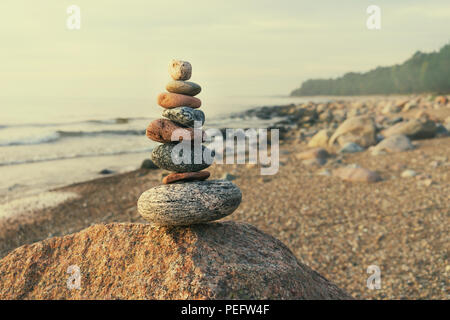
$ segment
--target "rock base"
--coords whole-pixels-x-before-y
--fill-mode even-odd
[[[188,227],[154,227],[142,224],[122,224],[96,225],[75,234],[48,239],[31,245],[25,245],[15,250],[0,261],[0,299],[352,299],[348,294],[297,260],[290,250],[279,241],[248,224],[226,222],[204,224]],[[67,272],[79,269],[79,288],[68,289],[68,280],[77,276]]]

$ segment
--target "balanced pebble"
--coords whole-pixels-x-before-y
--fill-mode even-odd
[[[197,172],[176,173],[174,173],[170,174],[163,178],[162,182],[165,184],[168,184],[180,181],[199,181],[206,180],[210,175],[211,174],[207,171],[201,171]]]
[[[185,95],[194,96],[200,93],[201,91],[201,87],[197,84],[193,82],[176,80],[174,80],[169,82],[166,86],[166,90],[172,93],[184,94]]]
[[[201,122],[201,125],[203,125],[205,121],[205,116],[203,111],[194,109],[189,107],[177,107],[179,108],[168,109],[164,110],[162,115],[167,118],[179,124],[189,127],[194,127],[194,121]]]
[[[220,180],[210,180],[208,181],[196,181],[188,183],[174,184],[168,184],[155,187],[144,192],[140,197],[138,201],[138,210],[142,217],[149,222],[156,225],[168,226],[173,225],[188,225],[212,221],[220,219],[234,212],[241,202],[242,196],[241,192],[238,187],[231,182]]]
[[[197,132],[191,128],[185,128],[178,125],[174,122],[170,120],[164,119],[157,119],[150,123],[146,130],[146,134],[148,138],[154,141],[163,143],[176,141],[189,140],[193,140],[196,133],[199,139],[203,141],[204,135],[202,131],[198,129]]]
[[[191,76],[192,72],[192,67],[190,63],[186,61],[177,60],[173,59],[169,65],[169,73],[171,77],[175,80],[189,80]]]
[[[195,150],[194,146],[184,143],[183,146],[173,142],[160,145],[154,148],[152,152],[152,160],[159,168],[175,172],[196,172],[205,169],[211,165],[214,159],[215,152],[202,145],[202,150],[201,159],[200,163],[195,163]],[[186,155],[188,164],[183,161],[184,150],[186,148],[191,153]],[[204,155],[210,156],[210,159],[205,159]],[[175,146],[179,150],[174,150]],[[174,161],[181,162],[179,163],[174,163]]]
[[[199,108],[201,105],[201,100],[197,98],[185,95],[174,93],[160,93],[157,98],[157,102],[160,106],[168,109],[173,108],[184,106],[187,106],[193,108]]]

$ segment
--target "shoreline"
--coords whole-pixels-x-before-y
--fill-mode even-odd
[[[250,223],[265,232],[276,237],[289,247],[298,259],[320,273],[357,298],[366,299],[393,299],[414,298],[442,299],[447,297],[445,287],[450,269],[445,251],[447,222],[449,217],[448,196],[450,192],[450,135],[413,141],[416,148],[403,152],[372,155],[369,148],[362,152],[343,154],[335,147],[326,147],[331,157],[323,164],[298,159],[299,153],[312,149],[308,145],[313,135],[324,128],[334,128],[341,123],[339,106],[333,114],[336,121],[311,117],[309,104],[301,108],[294,106],[273,107],[265,110],[261,115],[276,113],[288,115],[285,121],[274,126],[286,128],[280,143],[280,170],[274,176],[260,176],[260,165],[222,165],[214,164],[210,167],[211,179],[221,179],[226,173],[235,176],[233,182],[242,190],[243,198],[241,205],[232,215],[223,219]],[[137,212],[136,203],[141,193],[154,186],[160,185],[164,170],[138,169],[53,188],[51,192],[79,195],[53,206],[48,206],[16,215],[0,218],[0,258],[21,245],[33,243],[47,238],[75,233],[92,225],[116,222],[146,223]],[[381,181],[374,183],[349,182],[332,175],[336,169],[356,165],[375,171],[380,175]],[[365,286],[367,276],[366,270],[369,265],[380,265],[383,281],[383,290],[368,290]],[[386,113],[383,120],[379,115],[373,115],[379,123],[392,127],[391,120],[400,115],[408,120],[424,110],[416,108],[402,113]],[[428,116],[441,123],[450,115],[450,109],[448,105],[442,109],[427,108]],[[408,169],[418,173],[415,177],[406,178],[401,175]],[[362,107],[343,104],[347,113]],[[261,112],[261,108],[247,112]]]

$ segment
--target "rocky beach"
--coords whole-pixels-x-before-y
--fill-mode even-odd
[[[83,298],[83,293],[77,292],[72,296],[44,294],[54,276],[45,270],[45,266],[73,259],[63,248],[75,248],[76,252],[89,252],[81,263],[87,265],[99,257],[94,239],[103,239],[101,243],[105,247],[109,238],[117,252],[136,251],[135,262],[145,256],[145,251],[139,242],[148,231],[147,221],[139,213],[138,198],[148,190],[166,188],[178,195],[186,194],[220,196],[225,184],[235,185],[242,194],[242,203],[237,202],[237,190],[227,193],[232,214],[217,222],[217,231],[191,227],[173,230],[176,234],[170,239],[192,254],[196,249],[187,245],[195,237],[204,239],[212,252],[231,252],[238,246],[246,259],[237,276],[222,287],[207,275],[221,273],[206,266],[207,262],[199,262],[200,284],[195,292],[174,291],[166,296],[161,293],[160,278],[152,284],[145,283],[143,291],[127,295],[125,291],[110,298],[142,298],[229,297],[230,292],[220,291],[242,281],[255,282],[257,260],[267,257],[267,275],[280,274],[271,288],[272,295],[257,287],[239,297],[306,298],[345,298],[378,299],[447,299],[450,268],[448,257],[450,201],[450,105],[448,96],[415,95],[411,96],[379,96],[336,98],[324,103],[313,102],[300,104],[257,108],[232,115],[237,118],[279,119],[269,126],[280,130],[280,167],[277,175],[260,176],[259,165],[249,164],[212,165],[207,168],[210,175],[200,173],[205,167],[180,170],[171,166],[160,169],[148,160],[141,169],[58,188],[49,192],[59,196],[61,200],[46,206],[38,206],[32,201],[20,212],[5,214],[0,218],[1,291],[2,297]],[[187,128],[192,125],[192,118],[205,122],[205,114],[191,112],[201,105],[192,97],[178,113],[167,108],[180,102],[181,97],[165,94],[157,100],[164,109],[162,116]],[[31,276],[26,272],[35,272],[36,284],[14,282],[14,265],[18,269],[21,256],[31,262],[23,271],[23,276]],[[366,285],[367,268],[372,265],[380,266],[381,274],[381,290],[369,290]],[[166,90],[180,90],[179,96],[197,92],[200,86],[169,82]],[[242,239],[216,250],[212,244],[221,242],[215,232],[223,233],[225,241],[240,233]],[[304,295],[292,295],[280,291],[291,276],[304,280],[289,285],[291,292],[309,292]],[[256,247],[273,245],[273,250],[250,256],[252,240]],[[165,130],[158,135],[147,132],[147,137],[166,143]],[[85,297],[101,293],[94,287],[99,284],[89,280],[90,286]],[[109,270],[108,261],[95,267],[98,276]],[[313,278],[309,267],[333,283]],[[170,243],[151,232],[157,242],[171,247]],[[233,266],[239,254],[225,261]],[[191,269],[177,269],[185,278]],[[0,208],[6,213],[13,205],[9,203]],[[90,239],[84,248],[80,246],[81,239]],[[32,271],[37,260],[43,268]],[[276,255],[277,250],[287,250],[281,257]],[[59,258],[48,256],[55,249]],[[174,286],[168,278],[165,287]],[[180,268],[191,265],[185,260]],[[303,283],[309,283],[306,289],[300,289]],[[221,261],[226,257],[211,255]],[[172,202],[174,212],[180,209]],[[120,239],[135,237],[123,243]],[[145,290],[156,293],[145,296]],[[237,287],[231,294],[242,291]]]

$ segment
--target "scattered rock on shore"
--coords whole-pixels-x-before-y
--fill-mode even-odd
[[[327,151],[325,149],[321,148],[316,148],[301,152],[295,155],[298,160],[322,159],[325,159],[329,157],[329,155]]]
[[[372,145],[376,144],[376,129],[375,124],[372,118],[368,116],[357,116],[346,120],[341,124],[330,139],[328,144],[331,146],[336,142],[338,142],[340,146],[344,146],[347,142],[352,142],[356,143],[362,147],[368,147]]]
[[[141,167],[141,169],[159,169],[159,167],[155,165],[151,159],[146,159],[142,162]]]
[[[405,135],[411,139],[422,139],[431,138],[435,136],[436,132],[436,126],[434,122],[430,120],[421,121],[417,119],[413,119],[408,121],[399,123],[393,126],[388,128],[382,132],[382,136],[389,137],[395,135]]]
[[[113,174],[114,172],[113,170],[107,169],[102,169],[99,173],[99,174],[106,175]]]
[[[355,153],[364,151],[364,148],[363,148],[357,144],[353,142],[348,142],[337,152],[340,153]]]
[[[377,155],[386,152],[401,152],[414,149],[414,145],[413,145],[408,137],[404,135],[393,135],[383,140],[375,146],[371,148],[372,155]]]
[[[329,129],[322,129],[312,137],[308,144],[309,147],[327,147],[329,138],[332,136],[333,132]]]
[[[368,183],[380,181],[381,177],[375,172],[364,168],[359,168],[346,167],[342,168],[339,168],[333,171],[333,175],[342,179],[346,181],[357,182],[368,182]]]
[[[408,169],[406,170],[401,173],[401,177],[406,178],[408,178],[416,176],[418,174],[413,170]]]

